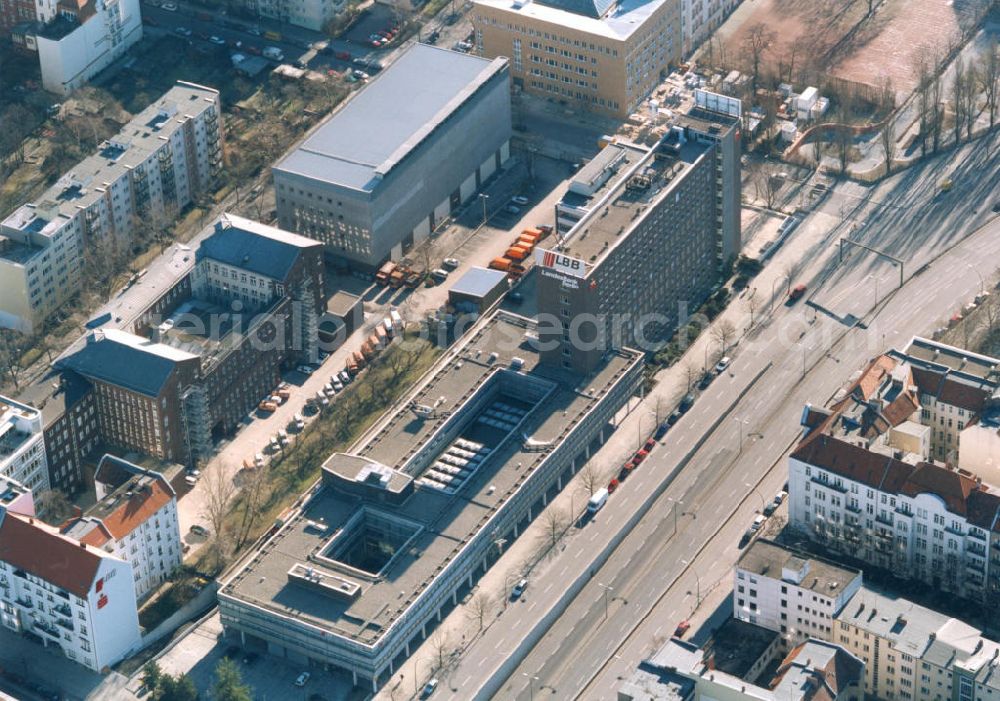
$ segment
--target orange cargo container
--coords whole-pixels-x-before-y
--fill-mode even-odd
[[[517,241],[514,245],[522,247],[527,249],[530,251],[533,249],[537,242],[533,239],[522,235]]]
[[[499,257],[493,259],[490,263],[488,267],[492,269],[503,271],[508,271],[511,265],[511,260],[505,257]]]
[[[366,366],[367,362],[363,354],[359,350],[352,353],[354,362],[359,369],[362,369]]]
[[[529,249],[519,246],[513,246],[506,250],[505,256],[510,259],[516,261],[523,261],[530,253]]]
[[[543,235],[542,232],[537,229],[526,229],[520,234],[519,238],[529,238],[536,242],[541,239]]]

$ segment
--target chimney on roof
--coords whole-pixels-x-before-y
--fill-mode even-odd
[[[81,548],[85,549],[86,551],[87,547],[86,543],[82,542],[79,543],[79,544]]]

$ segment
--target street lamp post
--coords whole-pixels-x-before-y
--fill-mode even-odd
[[[761,501],[761,514],[764,510],[766,508],[766,504],[764,498],[755,486],[748,482],[745,482],[745,486],[755,494]]]
[[[488,218],[487,213],[487,200],[489,199],[489,195],[484,193],[479,193],[479,197],[482,201],[483,213],[483,218],[482,225],[485,226]]]
[[[540,681],[539,677],[535,675],[531,675],[525,672],[521,674],[529,679],[529,698],[533,701],[534,681]]]
[[[667,497],[668,501],[673,503],[672,511],[673,513],[673,526],[674,526],[672,535],[676,535],[677,531],[678,513],[678,507],[683,505],[683,501],[674,499],[671,497]]]
[[[701,600],[700,591],[700,576],[696,569],[694,568],[693,563],[685,560],[680,561],[686,566],[691,568],[692,571],[696,578],[696,608],[700,607]]]
[[[742,452],[742,444],[743,426],[749,424],[749,419],[741,419],[734,416],[734,420],[738,426],[739,438],[738,451],[740,455]]]
[[[967,263],[967,267],[975,272],[979,278],[980,282],[980,297],[985,293],[985,281],[983,275],[979,271],[972,263],[968,264]]]
[[[421,658],[416,658],[414,661],[414,693],[419,692],[419,684],[418,667],[418,663],[432,658],[423,657]]]
[[[607,620],[608,614],[608,596],[609,592],[613,591],[613,588],[607,585],[601,583],[597,583],[597,586],[603,589],[603,593],[605,609],[605,613],[604,620]]]
[[[769,303],[768,315],[772,312],[774,300],[775,291],[775,287],[777,283],[783,279],[787,279],[785,275],[780,275],[772,281],[772,292]]]

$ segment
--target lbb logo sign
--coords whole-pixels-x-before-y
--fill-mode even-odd
[[[584,261],[553,251],[540,248],[536,248],[536,263],[545,267],[554,269],[559,272],[580,278],[585,277],[586,270]]]

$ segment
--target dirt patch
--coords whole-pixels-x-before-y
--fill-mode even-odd
[[[753,8],[742,7],[719,32],[726,65],[739,68],[746,64],[742,48],[747,37],[756,25],[764,25],[774,37],[764,57],[766,68],[775,73],[781,66],[785,74],[821,76],[827,74],[840,79],[876,86],[888,76],[897,90],[911,91],[914,85],[914,66],[921,55],[942,54],[962,37],[964,31],[975,25],[987,6],[985,0],[886,0],[878,6],[873,16],[868,17],[868,0],[853,0],[849,2],[815,2],[808,0],[747,0],[755,4]]]

